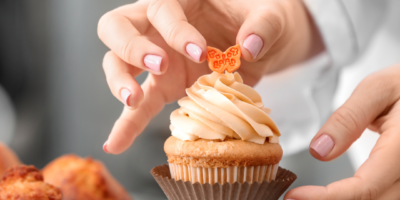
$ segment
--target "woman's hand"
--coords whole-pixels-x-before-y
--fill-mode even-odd
[[[332,183],[325,187],[319,186],[305,186],[293,189],[286,194],[285,199],[307,200],[316,199],[400,199],[400,64],[392,67],[384,69],[369,76],[361,82],[348,100],[331,116],[312,141],[310,147],[311,154],[316,158],[323,161],[329,161],[339,156],[345,152],[355,140],[357,140],[367,127],[372,130],[378,132],[380,136],[368,159],[357,171],[353,177]]]
[[[112,50],[105,55],[103,64],[108,84],[114,96],[126,105],[121,116],[116,122],[104,147],[106,152],[118,154],[126,150],[131,144],[136,136],[141,133],[150,120],[162,110],[163,106],[184,96],[186,88],[193,84],[198,77],[211,72],[205,62],[206,56],[206,46],[212,46],[224,50],[236,44],[240,44],[244,61],[239,71],[247,84],[254,85],[266,73],[270,73],[307,59],[319,52],[324,48],[319,35],[301,0],[230,1],[216,0],[144,0],[129,5],[123,6],[107,13],[99,20],[98,31],[100,39]],[[151,72],[141,87],[134,78],[145,70]]]

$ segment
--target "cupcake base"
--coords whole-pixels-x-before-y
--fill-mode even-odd
[[[218,183],[212,184],[207,183],[203,184],[199,183],[200,182],[193,183],[186,181],[171,179],[171,175],[170,170],[167,164],[166,164],[155,167],[151,171],[151,173],[166,195],[169,200],[210,200],[208,199],[219,200],[243,199],[250,200],[277,200],[296,179],[298,177],[293,173],[285,169],[279,167],[275,180],[249,183],[250,182],[240,183],[239,182],[231,183],[227,182],[223,184]]]
[[[218,168],[220,167],[212,168],[197,167],[193,167],[186,165],[178,165],[169,163],[169,167],[172,178],[176,180],[189,181],[193,183],[199,182],[201,184],[208,183],[213,184],[217,182],[223,184],[227,182],[229,183],[233,183],[237,182],[242,183],[247,182],[251,183],[256,182],[270,181],[275,179],[278,170],[279,164],[259,166],[240,167],[234,166],[236,167]]]

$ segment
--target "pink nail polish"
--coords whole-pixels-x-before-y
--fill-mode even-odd
[[[157,72],[160,72],[160,68],[162,60],[162,57],[154,55],[146,55],[144,59],[144,62],[146,66],[147,67]]]
[[[198,62],[200,61],[201,53],[202,55],[202,50],[198,45],[191,43],[190,43],[186,46],[186,50],[189,55],[196,61]]]
[[[121,97],[123,100],[125,105],[129,107],[130,106],[129,102],[129,98],[131,95],[131,94],[130,90],[124,88],[124,89],[121,90]]]
[[[243,47],[247,49],[252,55],[253,59],[255,59],[261,50],[261,49],[263,46],[263,42],[261,38],[257,35],[253,34],[249,36],[244,40]]]
[[[103,151],[107,153],[108,154],[110,154],[107,149],[107,147],[108,141],[106,141],[103,146]]]
[[[328,153],[330,153],[333,148],[335,144],[332,138],[328,135],[324,134],[325,135],[322,135],[310,145],[310,148],[317,152],[321,157],[325,157]]]

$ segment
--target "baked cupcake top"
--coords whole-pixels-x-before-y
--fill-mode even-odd
[[[200,139],[215,140],[239,139],[260,144],[264,144],[268,140],[269,143],[279,143],[279,139],[280,133],[276,125],[269,116],[270,109],[264,107],[261,97],[253,88],[244,84],[242,78],[237,72],[233,73],[226,72],[222,74],[214,72],[207,75],[201,76],[190,88],[186,89],[187,96],[177,102],[182,107],[172,112],[170,128],[173,136],[181,140],[190,140],[192,141]]]

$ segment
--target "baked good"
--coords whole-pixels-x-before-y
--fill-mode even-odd
[[[56,187],[49,184],[43,182],[43,177],[41,172],[33,166],[20,165],[15,167],[11,168],[5,172],[1,180],[0,185],[0,200],[22,200],[26,199],[33,200],[61,200],[62,198],[61,190]]]
[[[201,77],[189,88],[185,90],[188,96],[177,101],[181,107],[171,113],[171,128],[172,136],[166,140],[164,148],[168,158],[172,179],[204,183],[211,183],[258,182],[274,180],[277,172],[279,163],[283,154],[279,141],[280,132],[275,124],[269,116],[270,109],[264,108],[260,95],[253,89],[244,84],[240,74],[226,72],[222,74],[215,72]]]
[[[72,154],[59,157],[47,165],[43,170],[43,174],[46,182],[59,187],[63,193],[64,200],[75,200],[79,199],[92,200],[130,200],[131,198],[125,190],[114,178],[108,171],[106,167],[99,161],[89,158],[82,158]]]
[[[2,176],[5,171],[12,167],[20,165],[21,163],[18,158],[14,151],[12,150],[4,144],[0,142],[0,176]]]

